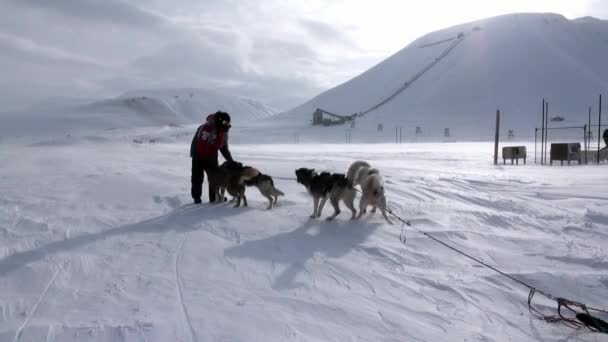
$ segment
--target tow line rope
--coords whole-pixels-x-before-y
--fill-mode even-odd
[[[425,236],[445,247],[489,269],[521,285],[529,290],[528,299],[528,308],[530,313],[536,318],[549,323],[561,323],[568,327],[576,329],[585,327],[594,332],[608,333],[608,322],[591,315],[590,311],[608,315],[608,311],[606,310],[588,306],[586,304],[555,296],[539,289],[504,272],[493,266],[469,254],[464,252],[432,235],[412,225],[410,221],[404,219],[395,213],[395,208],[387,205],[384,208],[386,212],[402,223],[399,240],[404,244],[407,242],[405,226],[409,226]],[[536,292],[557,303],[557,315],[548,315],[544,314],[531,303]],[[287,177],[274,177],[272,178],[283,180],[292,180],[297,181],[297,178]],[[568,311],[574,317],[566,316],[561,312]],[[358,193],[362,192],[355,188]]]
[[[558,322],[575,329],[585,327],[594,332],[608,333],[608,323],[605,321],[591,315],[590,311],[608,315],[608,311],[606,310],[588,306],[585,304],[560,297],[557,297],[549,293],[542,291],[527,283],[518,279],[479,259],[470,255],[439,239],[427,232],[423,231],[412,225],[410,221],[402,218],[394,212],[394,208],[387,206],[385,210],[402,223],[400,237],[400,241],[405,244],[406,239],[404,226],[411,227],[423,235],[465,257],[517,283],[525,287],[529,290],[528,299],[528,307],[531,314],[535,317],[549,323],[554,323]],[[557,303],[557,315],[545,315],[532,304],[532,300],[536,292]],[[562,309],[565,309],[575,317],[567,317],[562,313]]]

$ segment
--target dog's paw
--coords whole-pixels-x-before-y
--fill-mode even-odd
[[[330,217],[332,216],[328,217],[324,220],[329,221],[335,220],[334,219],[334,217]]]
[[[313,214],[308,217],[312,219],[318,218],[317,217],[317,215],[315,214]]]

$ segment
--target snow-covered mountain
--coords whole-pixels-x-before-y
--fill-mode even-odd
[[[518,137],[533,136],[535,126],[539,121],[543,96],[550,102],[550,114],[565,117],[563,125],[572,124],[582,125],[586,122],[588,105],[593,105],[597,114],[597,94],[608,91],[608,69],[605,60],[608,55],[608,22],[588,17],[571,20],[556,14],[510,14],[460,25],[425,35],[364,73],[340,85],[281,115],[282,121],[302,126],[310,125],[313,112],[317,107],[338,114],[366,113],[357,121],[357,130],[376,129],[378,124],[393,130],[395,126],[402,126],[411,137],[417,125],[428,135],[443,135],[444,128],[450,128],[453,137],[473,139],[492,135],[496,109],[501,109],[504,132],[512,128]]]
[[[162,102],[165,107],[172,112],[184,117],[188,120],[193,120],[197,123],[204,118],[205,114],[221,110],[225,111],[231,114],[233,120],[240,121],[245,121],[261,119],[276,114],[277,110],[255,100],[247,98],[227,95],[206,89],[188,88],[180,88],[176,89],[137,90],[128,92],[119,97],[119,99],[154,99]]]
[[[274,115],[276,110],[255,100],[222,94],[209,90],[184,88],[186,89],[163,89],[130,91],[116,98],[88,101],[65,99],[55,99],[34,105],[15,115],[3,115],[4,124],[0,131],[1,136],[47,136],[71,134],[86,131],[155,126],[193,124],[202,122],[207,114],[222,110],[230,113],[234,123],[240,125]]]

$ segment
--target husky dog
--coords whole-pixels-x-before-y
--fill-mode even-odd
[[[349,168],[347,174],[347,178],[354,186],[358,185],[362,186],[364,184],[367,177],[372,174],[377,174],[380,172],[376,169],[371,167],[370,163],[363,161],[355,161]]]
[[[209,178],[218,193],[216,198],[224,199],[225,190],[233,197],[233,201],[236,200],[235,207],[239,207],[242,199],[244,201],[243,206],[248,206],[245,194],[245,182],[257,177],[260,173],[257,169],[248,166],[244,166],[240,163],[232,162],[225,162],[213,171],[213,177]]]
[[[260,173],[258,175],[248,180],[245,180],[244,183],[247,186],[253,186],[257,187],[261,194],[269,200],[269,205],[267,209],[271,209],[276,202],[277,204],[278,196],[286,196],[283,192],[275,188],[273,179],[268,175]]]
[[[378,173],[367,176],[362,186],[362,197],[360,201],[360,211],[357,219],[361,217],[366,211],[367,206],[373,206],[371,213],[375,213],[377,208],[379,207],[383,216],[389,224],[393,224],[386,214],[386,200],[382,177]]]
[[[352,213],[351,219],[356,218],[356,211],[354,207],[355,190],[344,174],[331,174],[328,172],[317,173],[314,169],[300,168],[295,171],[297,182],[305,186],[307,190],[313,197],[313,213],[310,218],[320,217],[324,206],[328,198],[334,209],[334,214],[328,217],[327,220],[331,220],[340,214],[339,201],[342,200]]]
[[[358,170],[364,167],[370,168],[371,166],[368,162],[364,161],[354,161],[350,166],[347,172],[347,177],[349,181],[355,185],[355,180],[357,177]]]

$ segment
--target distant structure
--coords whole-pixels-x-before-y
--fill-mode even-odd
[[[416,126],[415,134],[418,135],[422,134],[422,128],[420,126]]]
[[[450,137],[450,128],[445,128],[444,131],[444,137]]]
[[[378,132],[382,132],[383,130],[383,124],[381,123],[380,122],[377,126],[377,130]]]
[[[322,125],[324,126],[339,125],[349,122],[353,124],[354,121],[358,114],[357,113],[350,115],[340,115],[336,114],[317,108],[313,113],[313,117],[312,124],[313,126]]]
[[[509,129],[508,132],[508,140],[510,140],[514,139],[514,131],[513,129]]]

